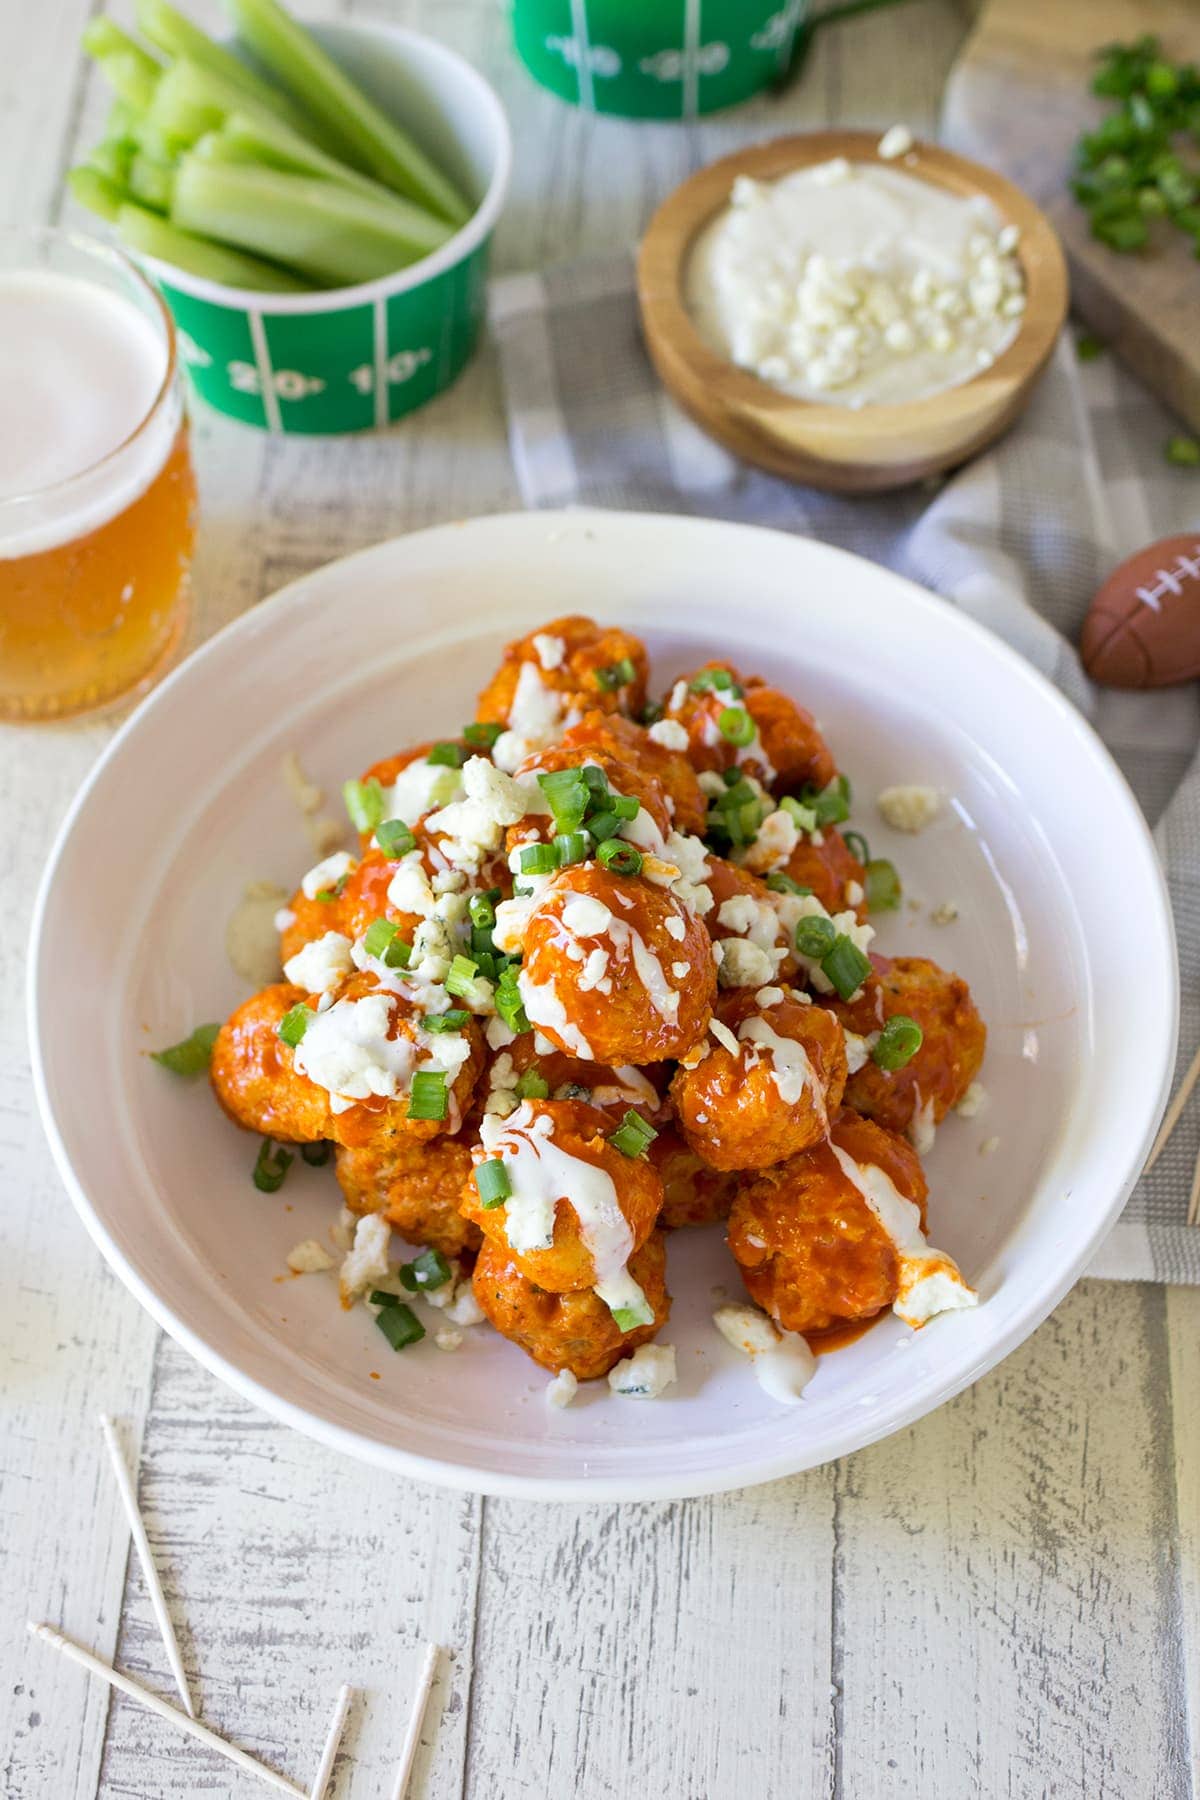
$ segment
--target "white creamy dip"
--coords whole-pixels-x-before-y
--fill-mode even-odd
[[[896,168],[836,159],[764,184],[743,176],[735,182],[729,206],[699,235],[685,279],[688,307],[700,332],[716,351],[772,385],[798,397],[850,406],[907,403],[961,384],[991,364],[1015,337],[1025,300],[1014,235],[985,196],[958,196]]]

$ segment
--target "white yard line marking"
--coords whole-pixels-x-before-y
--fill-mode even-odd
[[[304,1800],[309,1800],[308,1794],[285,1777],[275,1772],[194,1719],[181,1712],[46,1624],[27,1621],[29,1632],[111,1686],[119,1690],[236,1764],[281,1791]]]
[[[275,388],[273,371],[262,316],[258,311],[252,311],[247,314],[267,426],[272,433],[280,433],[282,429],[279,401]]]
[[[110,1457],[114,1474],[167,1657],[176,1685],[188,1716],[194,1718],[195,1712],[176,1636],[138,1504],[135,1489],[117,1437],[112,1419],[105,1413],[100,1413],[99,1422]]]
[[[684,41],[682,52],[683,65],[682,76],[682,111],[684,119],[694,119],[698,113],[699,87],[699,56],[701,41],[701,0],[685,0]]]
[[[428,1703],[429,1696],[436,1672],[439,1650],[437,1645],[428,1643],[413,1700],[395,1784],[391,1800],[405,1800],[412,1769],[420,1739],[420,1734]]]
[[[324,1800],[332,1773],[337,1753],[343,1734],[353,1691],[349,1685],[343,1684],[339,1692],[323,1749],[320,1762],[309,1791],[308,1800]]]
[[[572,31],[576,41],[577,51],[577,74],[579,89],[579,105],[593,112],[595,103],[590,41],[587,21],[586,0],[571,0]]]
[[[389,424],[389,392],[387,338],[387,306],[385,297],[379,296],[374,303],[373,323],[374,377],[374,420],[376,428],[381,428]]]

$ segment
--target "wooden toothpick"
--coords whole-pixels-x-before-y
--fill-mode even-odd
[[[99,1420],[128,1522],[169,1664],[188,1717],[195,1718],[195,1712],[173,1624],[171,1620],[127,1465],[121,1450],[112,1419],[105,1413],[100,1413]]]
[[[1200,1048],[1198,1048],[1186,1073],[1165,1115],[1153,1146],[1141,1173],[1146,1174],[1153,1168],[1175,1127],[1200,1076]],[[1189,1214],[1188,1223],[1197,1222]]]
[[[439,1652],[438,1646],[428,1642],[413,1699],[395,1785],[391,1800],[405,1800],[431,1688],[435,1677]]]
[[[28,1621],[29,1632],[49,1644],[71,1660],[237,1765],[279,1790],[302,1800],[310,1800],[307,1792],[227,1741],[192,1717],[180,1711],[118,1671],[47,1624]]]
[[[1200,1155],[1197,1160],[1193,1175],[1186,1221],[1187,1225],[1194,1226],[1200,1224]]]
[[[324,1800],[343,1733],[353,1691],[349,1685],[343,1684],[339,1692],[321,1756],[320,1763],[309,1791],[308,1800]]]

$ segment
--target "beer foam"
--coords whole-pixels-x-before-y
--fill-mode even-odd
[[[148,421],[166,369],[166,343],[154,324],[132,301],[94,282],[48,270],[30,269],[0,274],[0,559],[39,553],[87,534],[125,510],[152,483],[168,456],[182,417],[177,397],[160,407]]]

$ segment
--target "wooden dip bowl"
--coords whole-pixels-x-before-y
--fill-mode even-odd
[[[1009,181],[976,163],[920,141],[900,159],[882,163],[875,131],[830,130],[784,137],[728,155],[695,174],[672,193],[655,214],[642,241],[638,263],[638,294],[644,337],[656,370],[672,395],[703,430],[740,458],[795,481],[833,492],[862,493],[893,489],[962,463],[998,437],[1025,407],[1061,331],[1068,305],[1067,271],[1058,237],[1040,209]],[[829,405],[782,393],[711,349],[693,323],[683,298],[689,256],[700,231],[727,205],[737,176],[767,181],[839,156],[856,163],[878,162],[965,197],[982,194],[1020,235],[1016,253],[1024,277],[1026,304],[1016,336],[993,364],[959,385],[904,405]]]

